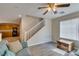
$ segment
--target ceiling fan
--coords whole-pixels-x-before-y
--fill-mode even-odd
[[[46,3],[47,6],[43,7],[38,7],[38,9],[47,9],[43,14],[43,15],[47,14],[48,11],[53,11],[54,14],[57,14],[57,8],[68,7],[70,6],[70,3],[66,3],[62,4],[58,3]]]

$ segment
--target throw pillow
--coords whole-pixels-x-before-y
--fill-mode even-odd
[[[15,53],[11,52],[13,51],[7,50],[6,51],[5,56],[15,56]]]
[[[22,46],[20,42],[18,41],[20,40],[17,40],[13,42],[9,42],[8,45],[9,49],[15,53],[16,53],[22,49]]]
[[[0,54],[2,57],[7,49],[8,49],[5,42],[7,41],[1,41],[0,44]]]

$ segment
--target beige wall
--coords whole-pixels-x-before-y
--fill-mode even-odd
[[[57,20],[52,20],[52,38],[53,42],[55,42],[59,39],[59,35],[60,33],[59,34],[60,29],[59,26],[60,28],[59,23],[59,21]]]
[[[11,23],[18,24],[19,22],[19,18],[18,20],[16,19],[0,19],[0,23]]]

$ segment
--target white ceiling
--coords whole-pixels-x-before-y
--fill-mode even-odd
[[[64,15],[68,15],[66,14],[72,13],[78,11],[79,11],[79,3],[71,3],[70,7],[62,8],[58,9],[57,8],[58,12],[64,11],[66,13],[61,14],[59,13],[54,15],[53,12],[49,11],[51,12],[49,12],[45,15],[43,15],[43,12],[46,10],[38,10],[37,8],[40,6],[45,6],[45,4],[41,3],[18,3],[20,4],[16,3],[17,4],[13,3],[3,3],[5,4],[1,3],[3,4],[0,3],[0,19],[1,19],[5,18],[3,19],[10,18],[17,18],[19,14],[20,15],[24,16],[28,15],[40,17],[45,18],[51,18],[49,19],[57,17]]]

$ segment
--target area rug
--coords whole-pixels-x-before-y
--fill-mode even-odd
[[[37,48],[36,50],[32,50],[32,52],[30,49],[32,56],[61,56],[63,55],[58,53],[54,51],[53,51],[50,49],[43,49]]]
[[[51,50],[59,54],[63,55],[67,54],[67,52],[58,48],[55,48]]]

